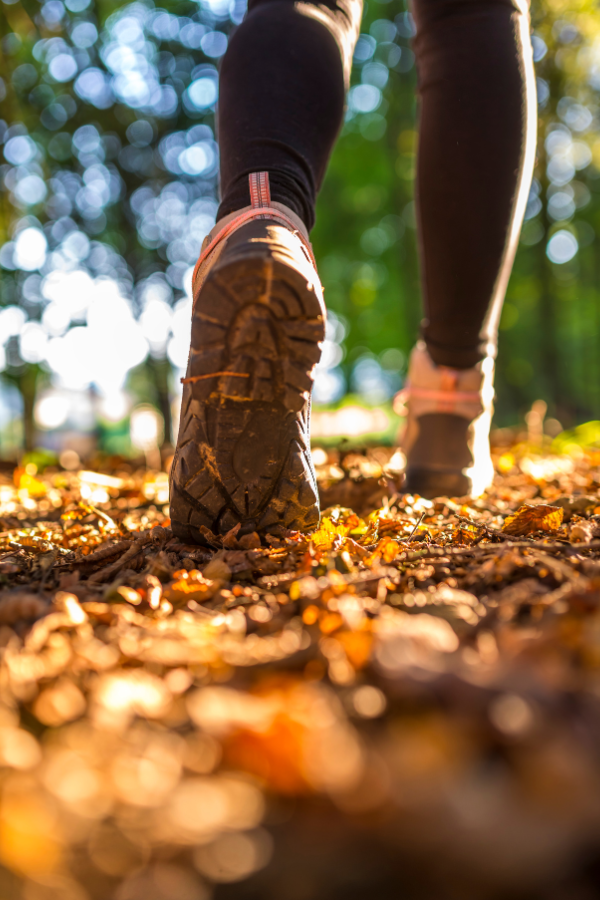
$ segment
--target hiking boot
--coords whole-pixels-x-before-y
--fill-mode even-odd
[[[403,491],[429,498],[440,496],[478,496],[490,486],[494,473],[489,444],[489,433],[493,409],[493,384],[494,362],[492,357],[487,357],[472,368],[459,370],[436,365],[432,360],[423,341],[419,341],[411,355],[407,385],[400,398],[406,403],[407,419],[401,445],[407,460]]]
[[[172,530],[182,541],[203,541],[201,528],[222,535],[240,523],[239,535],[255,532],[280,534],[286,530],[311,530],[319,523],[318,491],[310,454],[309,424],[313,369],[320,359],[326,316],[321,287],[306,230],[300,219],[287,207],[270,201],[267,173],[250,175],[252,206],[222,219],[208,236],[193,276],[193,304],[191,348],[183,392],[178,442],[170,477]]]

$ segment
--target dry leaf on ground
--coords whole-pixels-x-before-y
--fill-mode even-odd
[[[563,508],[542,504],[533,506],[529,505],[522,505],[515,514],[507,517],[502,528],[503,533],[515,536],[524,536],[540,530],[549,532],[557,530],[562,523],[564,512]]]

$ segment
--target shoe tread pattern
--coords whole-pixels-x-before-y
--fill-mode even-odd
[[[192,321],[192,344],[187,375],[200,379],[184,385],[178,445],[171,473],[171,515],[173,531],[183,539],[198,540],[201,525],[216,533],[224,533],[240,522],[242,533],[255,530],[274,533],[283,529],[308,530],[318,524],[319,515],[317,486],[310,458],[309,427],[309,402],[314,366],[319,360],[324,332],[324,310],[318,296],[300,272],[264,251],[223,262],[210,273],[198,297]]]

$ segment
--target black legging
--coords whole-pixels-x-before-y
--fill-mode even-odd
[[[416,196],[425,310],[422,334],[435,363],[458,368],[471,367],[487,353],[495,353],[497,326],[524,211],[535,152],[535,92],[527,0],[413,0],[417,32],[414,42],[421,100]],[[272,197],[295,211],[310,229],[314,223],[315,201],[343,118],[345,91],[362,11],[362,0],[326,0],[317,4],[292,0],[250,0],[246,18],[233,36],[221,66],[218,126],[221,157],[222,200],[219,218],[249,204],[248,173],[261,170],[269,171]]]

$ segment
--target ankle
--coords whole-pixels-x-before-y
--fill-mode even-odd
[[[418,417],[430,413],[449,413],[469,419],[475,419],[485,411],[491,414],[494,395],[493,383],[494,375],[494,361],[492,357],[487,357],[468,369],[458,369],[445,366],[436,365],[423,341],[419,341],[411,353],[408,377],[406,387],[401,393],[401,400],[409,405],[411,416]]]
[[[495,347],[491,344],[482,349],[481,343],[470,347],[450,346],[446,345],[442,346],[431,342],[429,338],[425,337],[417,343],[424,345],[431,360],[436,366],[460,371],[473,369],[489,356],[495,357]]]

